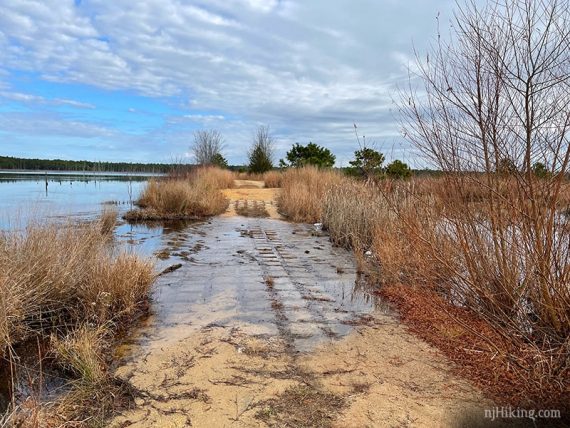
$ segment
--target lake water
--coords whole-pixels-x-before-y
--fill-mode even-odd
[[[312,227],[292,224],[278,220],[252,219],[238,216],[183,223],[130,224],[120,219],[115,230],[116,244],[144,256],[152,256],[158,272],[170,266],[181,265],[180,269],[158,280],[154,288],[154,308],[158,330],[168,329],[167,338],[178,336],[169,328],[181,324],[187,332],[189,323],[203,326],[198,319],[243,326],[251,324],[267,333],[276,334],[286,324],[282,313],[275,316],[271,304],[285,310],[292,330],[287,337],[301,350],[329,336],[344,335],[351,328],[345,321],[368,313],[373,305],[366,294],[356,289],[356,268],[350,252],[332,247],[327,237],[312,237]],[[109,176],[65,173],[35,174],[0,173],[0,227],[4,230],[17,229],[34,217],[56,221],[87,220],[97,217],[105,207],[111,207],[121,214],[129,210],[150,177],[121,175]],[[267,292],[263,277],[269,275],[275,279],[275,286]],[[223,308],[215,307],[222,301]]]
[[[16,228],[35,218],[43,219],[50,218],[67,218],[88,219],[96,216],[108,205],[112,205],[120,213],[130,209],[132,203],[138,196],[149,176],[120,174],[112,175],[52,172],[48,173],[12,172],[6,172],[0,171],[0,230],[6,230]]]
[[[284,352],[291,355],[309,351],[319,344],[345,336],[358,324],[369,322],[379,303],[366,289],[351,251],[333,247],[327,236],[310,225],[299,225],[279,220],[229,216],[221,216],[201,221],[145,224],[130,224],[120,219],[115,230],[115,243],[122,249],[151,258],[159,275],[152,288],[150,314],[117,351],[117,356],[133,365],[142,363],[138,357],[185,339],[212,326],[244,333],[271,343],[282,343]],[[82,221],[96,218],[106,206],[116,209],[119,215],[127,211],[138,197],[149,177],[66,174],[4,174],[0,172],[0,231],[17,230],[34,218],[57,222]],[[44,397],[56,397],[62,385],[55,372],[53,383],[49,374],[44,375]],[[17,388],[26,397],[25,382]],[[0,411],[2,399],[2,384],[0,380]]]

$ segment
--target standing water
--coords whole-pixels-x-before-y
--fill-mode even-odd
[[[16,172],[0,171],[0,229],[6,230],[12,227],[25,224],[28,220],[42,218],[59,218],[64,217],[79,218],[92,218],[98,215],[106,204],[113,206],[120,212],[129,209],[131,203],[140,192],[149,175],[138,175],[116,173],[109,175],[91,173],[89,174],[70,172]]]

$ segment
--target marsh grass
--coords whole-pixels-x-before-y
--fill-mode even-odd
[[[264,173],[262,177],[263,180],[266,188],[279,188],[282,186],[282,182],[283,174],[281,171],[269,171],[265,173]]]
[[[4,350],[12,343],[23,340],[40,329],[48,329],[59,323],[81,320],[93,320],[101,324],[118,315],[129,315],[145,297],[153,278],[153,267],[151,263],[128,253],[115,254],[108,236],[101,233],[102,222],[79,225],[70,224],[60,225],[39,222],[30,224],[23,232],[4,233],[0,241],[0,349]]]
[[[300,168],[293,168],[289,169],[283,173],[281,184],[282,190],[278,198],[278,203],[280,211],[288,217],[291,221],[312,223],[321,221],[323,213],[323,208],[322,201],[328,191],[335,185],[345,182],[347,179],[337,172],[330,170],[320,169],[310,166]]]
[[[499,391],[499,396],[524,404],[559,403],[570,377],[570,288],[569,219],[562,214],[569,185],[566,181],[554,199],[550,181],[532,178],[536,196],[531,199],[514,177],[467,174],[400,181],[369,183],[352,180],[330,180],[330,174],[314,170],[286,172],[284,179],[284,198],[280,205],[294,220],[312,222],[320,218],[335,244],[353,249],[375,283],[384,286],[404,285],[409,298],[414,295],[413,288],[430,290],[440,311],[455,312],[449,308],[464,308],[474,314],[467,322],[456,317],[457,325],[470,330],[468,337],[483,339],[474,346],[485,354],[483,369],[500,372],[493,380],[481,372],[486,387]],[[482,334],[476,323],[468,323],[477,318],[491,327],[494,334]],[[477,370],[471,370],[470,376],[477,378]]]
[[[10,378],[0,380],[14,386],[14,382],[21,381],[18,366],[20,344],[35,340],[47,344],[50,360],[72,379],[70,391],[56,400],[58,405],[71,400],[73,405],[57,409],[29,396],[24,407],[10,407],[9,411],[15,412],[18,419],[21,415],[45,413],[41,418],[48,420],[56,415],[74,420],[75,416],[88,417],[88,408],[92,409],[102,403],[93,401],[93,397],[102,397],[110,392],[109,385],[115,383],[107,369],[107,355],[117,333],[125,329],[147,306],[149,289],[155,277],[153,264],[134,255],[118,251],[114,245],[111,233],[114,216],[104,212],[100,220],[81,224],[59,224],[38,221],[32,222],[23,230],[3,233],[0,237],[0,355],[10,363]],[[83,394],[85,400],[69,399],[75,394]],[[40,408],[36,409],[30,404],[34,402]]]
[[[238,178],[238,174],[232,171],[213,166],[203,166],[179,165],[170,171],[166,179],[173,181],[193,181],[200,180],[209,182],[214,187],[219,189],[232,188],[234,187],[234,180]]]
[[[106,236],[110,236],[113,232],[117,223],[118,211],[113,207],[105,207],[102,212],[99,221],[101,227],[101,231],[102,235]]]
[[[197,168],[191,171],[186,177],[182,178],[149,181],[139,198],[137,204],[139,208],[128,212],[124,217],[127,221],[142,221],[188,219],[206,217],[220,214],[227,209],[229,202],[220,191],[220,189],[232,187],[234,182],[234,175],[229,171],[211,167],[209,168]]]
[[[51,342],[51,354],[60,368],[70,379],[68,390],[56,401],[45,406],[44,412],[52,421],[54,426],[74,421],[80,421],[89,426],[104,426],[108,418],[116,410],[132,404],[135,392],[129,385],[113,376],[109,367],[108,358],[111,351],[113,341],[112,334],[113,328],[106,325],[98,326],[83,324],[63,335],[52,335]]]
[[[194,168],[187,178],[191,181],[202,182],[216,189],[226,189],[234,187],[234,181],[236,178],[236,174],[230,170],[213,167],[197,167],[199,168]]]

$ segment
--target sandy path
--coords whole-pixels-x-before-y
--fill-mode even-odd
[[[264,188],[264,182],[260,181],[244,180],[235,180],[235,187],[231,189],[227,189],[223,190],[224,195],[231,201],[227,212],[221,216],[228,217],[237,215],[236,208],[238,209],[247,202],[249,205],[256,204],[262,209],[266,211],[267,217],[275,219],[283,219],[277,210],[277,206],[275,202],[280,190],[276,188]]]
[[[327,237],[316,233],[309,226],[289,224],[280,220],[240,217],[230,210],[225,216],[194,227],[179,244],[180,250],[190,253],[182,268],[160,278],[155,293],[154,316],[140,333],[117,375],[132,385],[136,392],[136,407],[118,416],[112,426],[168,427],[333,426],[338,427],[463,426],[470,414],[482,415],[481,406],[489,406],[477,391],[451,373],[449,363],[433,348],[411,335],[390,311],[366,291],[350,252],[332,247]],[[264,189],[247,184],[252,188],[230,189],[227,194],[239,200],[266,197],[275,189]]]

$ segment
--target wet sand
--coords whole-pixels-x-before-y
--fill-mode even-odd
[[[284,218],[279,213],[277,209],[276,199],[281,189],[275,188],[263,188],[263,182],[248,180],[235,180],[235,188],[223,190],[224,195],[230,200],[228,211],[221,216],[228,217],[236,216],[240,208],[247,204],[251,205],[255,204],[266,210],[266,217],[274,219],[280,219]]]
[[[234,426],[460,426],[471,413],[483,415],[481,407],[489,406],[478,391],[452,374],[450,364],[433,348],[410,334],[389,309],[369,293],[350,252],[332,246],[327,237],[310,226],[293,224],[274,219],[236,216],[230,207],[226,215],[184,229],[170,241],[183,264],[180,268],[160,277],[155,287],[152,317],[120,352],[124,356],[116,375],[133,385],[137,405],[112,421],[111,426],[217,427]],[[275,191],[251,186],[231,190],[238,200],[260,200],[258,191],[273,191],[269,204],[274,204]],[[336,405],[323,413],[311,414],[312,408],[302,408],[306,396],[325,398]],[[291,391],[303,391],[303,395],[287,401]]]

